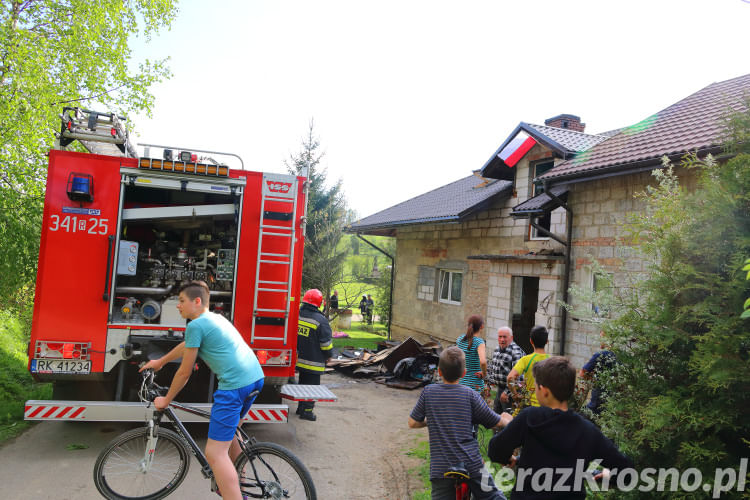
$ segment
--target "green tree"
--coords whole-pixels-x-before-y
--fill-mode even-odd
[[[326,298],[330,297],[333,287],[341,280],[346,252],[345,245],[339,245],[343,232],[347,210],[340,179],[330,187],[326,185],[327,177],[327,169],[320,164],[324,154],[319,151],[320,143],[314,132],[314,123],[310,121],[308,132],[302,142],[300,151],[284,162],[290,174],[301,175],[307,172],[309,187],[307,205],[307,218],[305,234],[305,245],[302,284],[303,291],[314,287],[320,289]]]
[[[740,153],[725,162],[717,163],[710,157],[702,161],[691,155],[685,157],[681,166],[697,171],[697,189],[689,192],[680,184],[671,164],[665,160],[665,168],[654,172],[658,184],[643,195],[648,208],[631,219],[631,235],[649,266],[648,272],[630,292],[619,290],[619,306],[612,309],[612,319],[603,320],[603,327],[620,363],[605,381],[609,396],[606,410],[599,422],[607,434],[616,438],[622,449],[635,460],[637,467],[675,467],[681,471],[695,466],[702,472],[704,483],[712,483],[716,467],[737,469],[750,450],[750,420],[746,417],[750,403],[750,320],[740,317],[750,286],[742,271],[746,256],[750,254],[750,154]],[[710,497],[701,489],[692,493],[648,492],[649,498]],[[637,490],[630,493],[635,499],[643,494]],[[616,492],[615,497],[625,498],[624,492]],[[736,490],[726,496],[740,495]]]
[[[24,0],[0,0],[0,146],[0,307],[10,305],[9,301],[20,296],[31,297],[29,291],[35,275],[46,168],[45,154],[53,144],[55,131],[59,131],[59,114],[63,105],[77,105],[124,114],[149,110],[153,103],[153,97],[148,90],[151,85],[170,75],[164,60],[133,63],[129,40],[134,36],[150,37],[160,29],[169,27],[177,12],[174,0]]]

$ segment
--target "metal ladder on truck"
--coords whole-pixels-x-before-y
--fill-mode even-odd
[[[295,240],[296,242],[295,214],[297,213],[298,185],[296,176],[263,173],[259,233],[251,334],[251,342],[258,340],[280,341],[284,346],[287,342],[291,302]],[[284,307],[261,307],[267,304],[280,304],[283,299]],[[263,329],[263,333],[258,333],[258,327],[272,327]]]
[[[119,156],[137,158],[138,154],[129,139],[129,134],[124,123],[127,119],[114,113],[106,112],[99,112],[77,107],[64,107],[62,112],[59,116],[61,120],[61,127],[60,132],[56,134],[58,149],[64,149],[77,139],[90,153],[111,156]]]

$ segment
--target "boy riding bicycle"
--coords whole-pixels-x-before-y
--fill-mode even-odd
[[[428,385],[421,394],[408,420],[409,428],[428,427],[430,447],[430,478],[432,485],[432,499],[455,499],[455,483],[453,479],[446,479],[444,474],[452,468],[462,464],[471,477],[467,482],[475,499],[505,499],[504,495],[498,491],[489,473],[484,468],[477,441],[472,435],[472,427],[474,423],[481,424],[488,428],[502,428],[512,417],[505,412],[500,416],[490,409],[478,393],[472,389],[458,383],[465,373],[465,356],[462,350],[455,346],[445,349],[440,356],[438,370],[445,383]]]
[[[154,400],[154,405],[158,410],[165,409],[187,383],[198,356],[202,359],[217,376],[220,383],[214,395],[205,453],[223,499],[242,500],[238,477],[233,462],[241,451],[235,437],[235,430],[241,418],[249,409],[255,398],[247,398],[250,393],[263,387],[264,375],[261,367],[254,354],[233,325],[221,315],[209,312],[209,288],[204,281],[192,281],[180,287],[178,309],[182,317],[190,320],[185,331],[184,341],[161,358],[149,361],[139,370],[152,369],[157,372],[170,361],[182,358],[180,366],[175,374],[167,394]]]

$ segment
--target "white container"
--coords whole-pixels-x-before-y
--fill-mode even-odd
[[[186,325],[186,321],[180,314],[176,307],[179,302],[177,295],[166,299],[162,304],[162,309],[160,319],[160,324],[167,326],[179,326],[183,327]]]

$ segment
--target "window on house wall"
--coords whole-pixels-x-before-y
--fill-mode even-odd
[[[610,310],[609,303],[610,296],[613,288],[613,281],[614,277],[612,273],[598,272],[594,272],[592,278],[592,289],[594,293],[594,301],[592,304],[592,309],[595,315],[601,317],[609,317]]]
[[[419,266],[418,270],[417,291],[417,299],[424,300],[433,301],[435,296],[436,269],[428,266]]]
[[[462,280],[462,272],[449,270],[440,270],[440,275],[439,282],[440,286],[439,295],[439,301],[444,303],[457,304],[461,304]]]
[[[533,166],[532,167],[532,180],[540,176],[553,168],[555,162],[551,161],[549,162],[539,163]],[[549,231],[551,226],[551,212],[547,212],[544,216],[536,218],[535,221],[537,225]],[[549,237],[537,230],[538,229],[530,225],[531,237],[533,239],[546,239]],[[532,196],[537,196],[545,191],[541,184],[533,184],[531,192]]]

